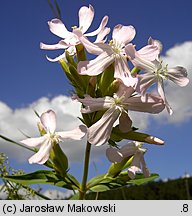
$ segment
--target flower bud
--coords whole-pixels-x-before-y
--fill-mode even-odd
[[[145,138],[145,142],[150,144],[163,145],[164,143],[164,141],[156,137],[152,136],[149,136]]]

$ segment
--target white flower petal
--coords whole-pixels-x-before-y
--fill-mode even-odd
[[[139,167],[135,166],[130,166],[128,169],[128,176],[132,179],[134,179],[137,172],[140,172],[141,170]]]
[[[173,113],[173,111],[167,100],[165,96],[163,84],[160,80],[158,83],[158,92],[161,97],[163,100],[165,104],[167,110],[170,115],[174,114]]]
[[[168,69],[168,75],[169,79],[178,85],[182,87],[187,85],[189,83],[189,79],[187,77],[187,71],[184,67],[176,66],[178,67]]]
[[[122,58],[116,58],[115,61],[115,71],[114,76],[116,79],[120,79],[125,85],[129,87],[130,86],[134,87],[137,82],[137,78],[132,76],[127,64],[126,58],[124,57],[120,57]]]
[[[139,54],[141,58],[143,58],[149,61],[153,61],[158,58],[159,52],[158,46],[152,45],[148,45],[144,47],[139,50],[138,53]]]
[[[62,140],[80,140],[86,135],[87,131],[87,127],[84,125],[80,125],[79,127],[75,129],[70,131],[56,132],[57,136],[58,134]]]
[[[146,95],[143,99],[141,96],[131,97],[126,99],[125,101],[125,105],[127,105],[129,109],[129,110],[142,112],[153,113],[153,114],[158,113],[164,110],[165,106],[164,102],[161,97],[151,94],[146,94]]]
[[[109,109],[104,113],[104,114],[101,119],[94,124],[89,128],[88,129],[88,139],[89,143],[99,146],[105,144],[108,140],[111,134],[112,128],[114,123],[117,119],[120,114],[120,110],[114,107]]]
[[[112,54],[113,52],[111,48],[108,44],[100,43],[93,43],[88,40],[85,36],[83,36],[82,32],[78,29],[74,29],[73,32],[78,37],[80,41],[84,46],[87,51],[92,54],[98,55],[103,53],[105,51]]]
[[[52,19],[52,20],[48,22],[49,27],[51,32],[56,35],[62,38],[64,38],[68,37],[70,33],[66,28],[64,24],[63,24],[61,20],[57,19]]]
[[[158,40],[155,40],[150,37],[148,40],[148,44],[151,45],[157,46],[159,51],[159,55],[160,54],[163,48],[163,47],[162,43]]]
[[[129,142],[129,143],[123,146],[120,150],[120,151],[124,158],[129,157],[135,154],[138,148],[137,147],[136,142]]]
[[[40,136],[42,137],[32,138],[28,138],[21,141],[20,142],[30,147],[36,147],[44,143],[47,138],[46,136]]]
[[[150,172],[146,165],[146,163],[143,156],[142,158],[141,156],[141,158],[140,162],[142,167],[142,171],[144,175],[146,178],[150,176]]]
[[[90,5],[89,4],[89,8],[85,6],[81,7],[79,11],[79,28],[81,29],[82,33],[85,33],[87,31],[91,24],[93,20],[94,16],[94,8]]]
[[[105,28],[101,31],[100,32],[97,36],[96,41],[95,39],[94,43],[105,43],[107,39],[106,37],[105,39],[106,35],[108,35],[110,32],[110,28],[106,28],[108,27]]]
[[[146,93],[147,89],[155,83],[157,82],[157,77],[153,75],[155,74],[150,73],[147,73],[147,72],[143,74],[137,76],[138,80],[137,86],[136,87],[136,91],[140,93],[141,93],[141,94],[143,97]]]
[[[128,174],[131,179],[134,179],[136,174],[136,172],[141,172],[141,168],[140,163],[141,163],[141,159],[143,156],[143,152],[139,151],[137,151],[136,154],[135,154],[130,167],[128,169]]]
[[[137,51],[136,51],[134,46],[132,44],[128,44],[125,48],[125,51],[127,55],[131,61],[138,69],[146,71],[153,73],[156,69],[156,65],[150,61],[146,59],[141,57]]]
[[[56,62],[62,59],[66,59],[66,56],[65,51],[64,53],[55,58],[53,58],[53,59],[47,56],[46,55],[47,60],[49,60],[51,62]]]
[[[128,87],[122,83],[120,83],[119,88],[116,94],[119,98],[123,96],[125,99],[125,101],[128,97],[129,99],[135,91],[136,90],[132,87]]]
[[[123,133],[127,133],[127,132],[131,131],[132,121],[129,117],[127,113],[123,112],[122,112],[119,119],[119,128]]]
[[[47,132],[54,133],[56,128],[56,115],[54,111],[50,110],[49,110],[45,112],[41,115],[40,120],[42,124]]]
[[[50,45],[42,43],[41,41],[40,46],[41,49],[50,50],[65,49],[69,47],[70,46],[63,41],[58,42],[60,43]]]
[[[130,25],[131,26],[124,26],[120,24],[118,25],[116,25],[114,29],[112,34],[112,38],[119,42],[119,43],[123,43],[125,45],[129,43],[131,41],[132,41],[135,36],[136,32],[134,27]]]
[[[50,152],[52,148],[52,144],[51,141],[47,140],[40,148],[39,151],[30,158],[29,157],[29,162],[30,164],[34,163],[43,164],[49,159]]]
[[[92,112],[101,110],[110,108],[114,102],[114,99],[113,98],[108,96],[101,98],[92,98],[91,96],[87,95],[85,95],[84,98],[79,98],[78,96],[74,96],[73,99],[77,99],[80,102],[86,107],[84,108],[82,108],[81,111],[83,113],[90,113]]]
[[[100,74],[114,61],[114,57],[112,55],[108,55],[108,53],[104,52],[101,54],[93,60],[89,61],[80,61],[78,64],[78,65],[77,69],[80,74],[83,75],[95,76]]]
[[[97,27],[99,28],[94,31],[89,33],[83,34],[86,36],[93,36],[97,35],[102,31],[104,30],[106,25],[107,25],[108,20],[108,16],[107,16],[103,17],[103,18],[101,22],[99,27]]]
[[[106,151],[106,155],[109,161],[113,163],[120,163],[124,158],[120,151],[118,149],[110,147],[110,149],[109,147]]]

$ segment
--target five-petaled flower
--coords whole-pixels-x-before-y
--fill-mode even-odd
[[[63,23],[60,19],[52,19],[52,20],[48,22],[49,28],[51,32],[61,38],[63,38],[57,44],[49,45],[42,43],[40,43],[40,47],[41,49],[52,50],[63,49],[68,51],[70,55],[74,55],[76,52],[75,46],[80,43],[79,38],[72,32],[68,31],[64,24]],[[100,24],[99,28],[92,32],[88,33],[86,33],[90,26],[91,26],[94,16],[94,9],[90,4],[89,7],[84,6],[80,8],[79,13],[79,27],[73,27],[73,29],[79,29],[79,31],[86,36],[97,36],[95,42],[103,42],[106,35],[110,32],[110,28],[105,27],[108,21],[108,16],[104,16]],[[53,59],[47,57],[48,60],[54,62],[58,61],[62,59],[65,59],[65,51],[64,53],[57,57]]]
[[[111,161],[113,163],[120,163],[123,159],[127,158],[131,158],[133,155],[133,158],[131,164],[128,169],[128,176],[132,179],[134,179],[137,172],[142,172],[146,178],[150,176],[150,173],[146,165],[144,158],[144,154],[146,151],[146,149],[142,148],[143,143],[132,141],[134,142],[130,142],[126,145],[124,145],[121,149],[109,147],[106,151],[106,154],[110,162]]]
[[[114,78],[121,80],[126,86],[132,86],[132,87],[136,84],[137,80],[136,78],[132,76],[129,68],[127,62],[127,57],[125,51],[125,46],[131,42],[135,36],[136,32],[134,27],[130,25],[131,26],[124,26],[120,24],[115,26],[113,30],[112,36],[112,40],[108,44],[98,43],[91,43],[86,37],[82,36],[81,32],[78,30],[73,31],[78,35],[78,36],[81,42],[87,50],[89,53],[93,54],[98,55],[94,60],[86,61],[81,61],[78,63],[78,67],[77,69],[80,74],[83,75],[95,76],[100,74],[110,65],[114,63]]]
[[[85,125],[81,125],[77,128],[73,130],[69,131],[57,132],[55,132],[56,128],[56,115],[54,111],[50,110],[49,110],[45,112],[40,116],[40,122],[46,132],[46,134],[40,137],[34,138],[28,138],[21,141],[21,143],[22,143],[30,147],[36,147],[40,146],[40,147],[37,153],[35,154],[30,158],[29,159],[29,163],[33,163],[44,164],[49,158],[50,152],[54,144],[57,144],[62,141],[67,140],[80,140],[85,136],[87,129]]]
[[[136,96],[132,94],[135,92],[134,88],[125,86],[123,83],[121,83],[117,92],[112,97],[106,96],[102,98],[93,98],[86,94],[84,98],[80,98],[74,95],[74,99],[76,99],[84,105],[85,107],[81,109],[81,113],[89,113],[102,110],[106,110],[102,117],[98,121],[88,128],[88,140],[90,143],[98,146],[106,143],[110,137],[114,122],[119,118],[119,127],[122,132],[127,132],[131,130],[132,122],[128,115],[128,110],[152,113],[158,113],[162,111],[165,106],[163,100],[158,96],[150,94],[147,94],[145,101],[142,101],[141,96]]]
[[[144,74],[140,74],[136,77],[138,77],[138,81],[137,90],[138,91],[144,96],[148,88],[154,84],[155,83],[157,83],[157,87],[159,95],[161,96],[164,101],[169,114],[171,115],[173,113],[172,109],[167,100],[165,96],[164,90],[164,86],[163,81],[166,80],[170,80],[182,87],[187,85],[189,81],[187,77],[187,70],[183,67],[179,66],[172,68],[168,68],[168,66],[162,64],[162,60],[160,60],[159,55],[160,52],[162,48],[162,46],[160,42],[156,40],[154,40],[150,38],[149,42],[152,46],[150,50],[148,49],[150,45],[148,45],[138,51],[136,51],[134,45],[130,44],[126,45],[125,51],[129,58],[135,66],[139,69],[144,71]],[[158,48],[158,53],[157,51]]]

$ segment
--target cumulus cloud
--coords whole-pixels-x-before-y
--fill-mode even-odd
[[[69,190],[68,190],[64,192],[57,190],[47,190],[42,194],[47,197],[48,197],[52,200],[59,200],[69,198],[72,194],[73,196],[73,192]]]

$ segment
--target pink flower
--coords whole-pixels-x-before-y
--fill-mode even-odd
[[[151,39],[149,40],[152,45],[148,45],[137,52],[132,44],[127,45],[125,49],[127,55],[134,65],[139,69],[144,71],[144,74],[139,74],[138,76],[138,80],[137,91],[138,91],[144,96],[148,88],[154,84],[155,83],[157,83],[157,89],[159,94],[165,102],[167,110],[168,110],[169,114],[173,113],[172,109],[169,104],[165,96],[164,87],[164,80],[170,80],[174,82],[176,84],[180,86],[185,86],[188,84],[189,80],[187,77],[187,70],[183,67],[179,66],[172,68],[168,68],[168,65],[163,65],[161,60],[159,58],[159,54],[162,48],[162,46],[160,42]]]
[[[115,26],[115,27],[112,34],[112,40],[108,43],[110,44],[96,43],[92,43],[77,30],[73,32],[75,32],[79,38],[81,42],[87,50],[89,52],[92,54],[99,55],[94,60],[86,61],[82,61],[78,63],[78,67],[77,69],[80,74],[84,75],[95,76],[102,73],[107,67],[113,63],[114,63],[114,76],[115,78],[121,80],[127,87],[132,86],[132,87],[136,84],[137,80],[136,78],[132,77],[127,62],[127,57],[125,53],[125,46],[135,37],[136,31],[135,33],[135,28],[132,26],[125,26],[118,24],[120,25]]]
[[[128,115],[128,110],[138,111],[140,112],[157,113],[161,112],[164,108],[164,103],[160,97],[150,94],[147,95],[145,102],[141,100],[141,96],[133,96],[134,90],[132,87],[128,87],[123,84],[121,84],[117,93],[115,93],[112,98],[108,96],[101,98],[93,98],[86,94],[84,98],[74,97],[85,106],[81,110],[82,113],[89,113],[102,110],[106,110],[101,119],[94,124],[88,128],[88,141],[92,144],[99,146],[107,142],[110,137],[114,122],[119,118],[119,127],[122,132],[127,132],[131,130],[132,122]]]
[[[149,177],[150,175],[150,173],[146,165],[144,158],[144,154],[146,151],[146,149],[142,148],[141,148],[143,143],[137,142],[131,142],[119,149],[110,147],[106,150],[106,154],[110,162],[111,161],[113,163],[119,163],[124,159],[133,156],[133,159],[131,164],[129,168],[128,169],[128,174],[131,179],[134,179],[137,172],[143,172],[143,173],[145,177]]]
[[[21,143],[22,143],[30,147],[36,147],[40,146],[39,151],[30,158],[29,159],[29,164],[33,163],[44,164],[49,158],[50,152],[54,144],[57,144],[62,141],[67,140],[79,140],[83,138],[85,136],[87,128],[83,125],[81,125],[77,128],[71,131],[55,132],[56,126],[56,116],[54,111],[50,110],[48,110],[41,115],[40,119],[40,123],[43,127],[43,128],[46,132],[46,134],[40,137],[36,138],[28,138],[21,141]]]
[[[48,22],[49,28],[52,33],[61,38],[63,38],[57,44],[49,45],[42,43],[40,43],[40,47],[41,49],[52,50],[63,49],[68,51],[70,55],[74,55],[76,52],[75,45],[79,44],[79,40],[77,36],[72,32],[68,31],[64,24],[63,24],[61,20],[57,19],[52,19],[52,20]],[[84,6],[80,8],[79,13],[79,25],[78,29],[86,36],[96,36],[97,34],[96,42],[102,42],[103,38],[109,33],[110,29],[105,27],[108,21],[108,16],[105,16],[102,20],[100,25],[99,28],[92,32],[88,33],[86,33],[92,23],[94,16],[94,9],[90,4],[89,7]],[[57,57],[53,59],[47,57],[48,60],[53,62],[58,61],[61,59],[65,58],[65,51],[64,53]],[[73,27],[74,29],[78,27]]]

